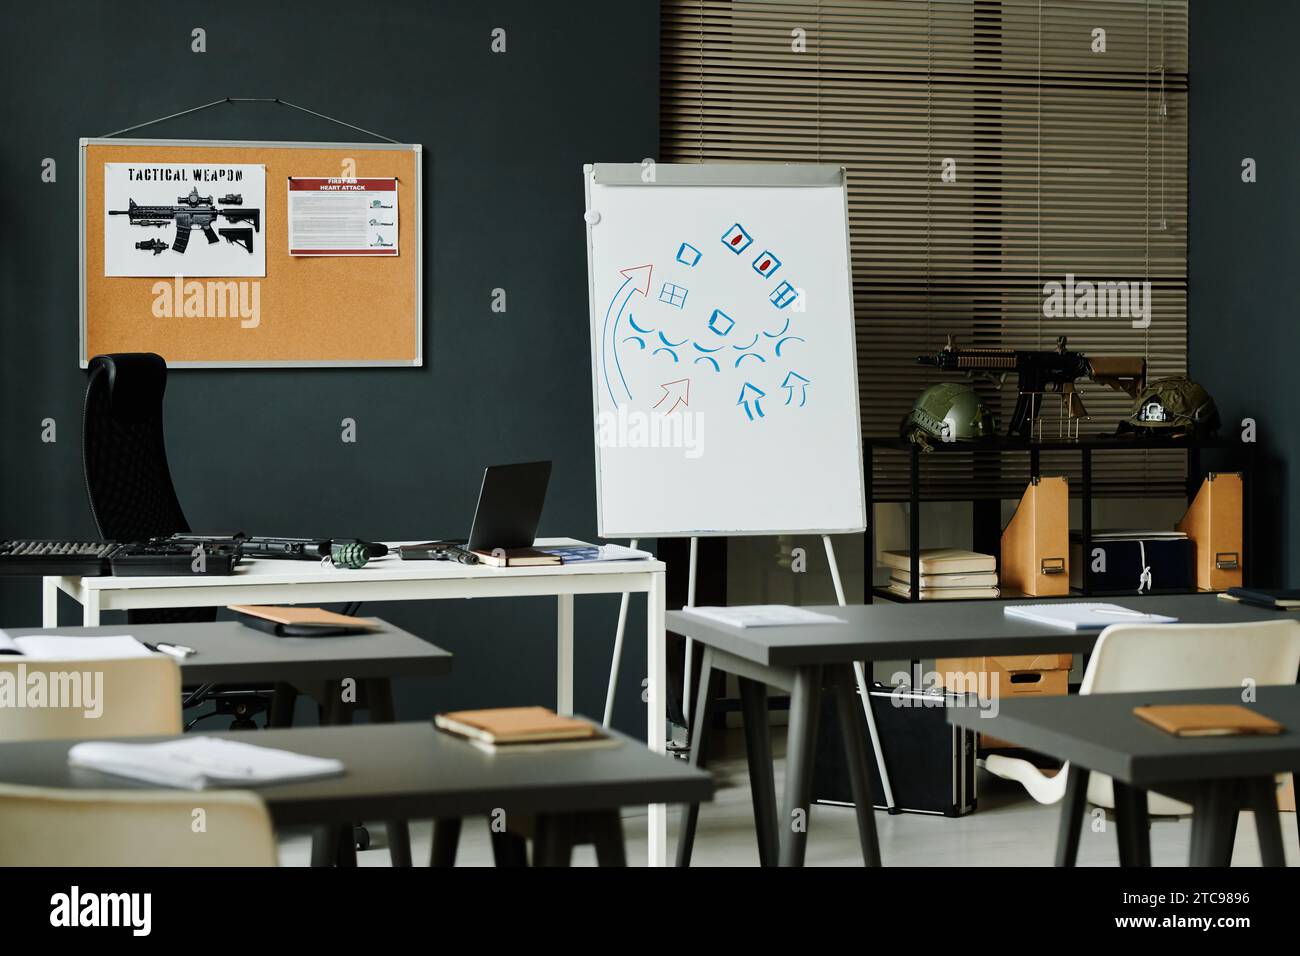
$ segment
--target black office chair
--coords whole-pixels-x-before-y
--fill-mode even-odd
[[[190,531],[171,479],[163,434],[162,407],[167,371],[165,360],[152,352],[97,355],[89,363],[82,432],[83,466],[90,507],[101,537],[110,541],[133,542]],[[187,690],[183,703],[186,708],[210,701],[217,709],[190,722],[220,713],[232,716],[232,729],[254,728],[252,718],[270,707],[272,689],[204,686]],[[128,624],[212,622],[216,620],[216,607],[208,608],[140,609],[128,610]]]

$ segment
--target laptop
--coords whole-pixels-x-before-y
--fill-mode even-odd
[[[486,467],[484,472],[478,502],[468,538],[455,538],[415,545],[403,545],[399,550],[403,559],[445,559],[474,564],[472,551],[506,550],[531,547],[534,543],[541,516],[552,467],[551,460]]]

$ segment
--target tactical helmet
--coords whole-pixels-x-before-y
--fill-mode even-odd
[[[996,429],[993,416],[969,384],[945,382],[928,387],[917,399],[908,415],[903,420],[900,430],[902,436],[928,448],[930,438],[943,442],[976,440],[994,436]]]
[[[1220,426],[1220,417],[1213,399],[1201,385],[1183,376],[1172,376],[1150,382],[1137,397],[1132,413],[1120,426],[1120,431],[1153,432],[1176,434],[1203,435],[1216,433]]]

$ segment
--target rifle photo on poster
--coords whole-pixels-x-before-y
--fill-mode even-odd
[[[265,277],[265,168],[262,164],[158,163],[107,163],[104,167],[104,276],[109,277],[167,277],[179,275],[198,277]]]

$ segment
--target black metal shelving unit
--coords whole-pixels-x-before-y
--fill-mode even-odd
[[[1069,440],[1037,440],[998,438],[974,442],[934,443],[929,454],[908,440],[892,437],[864,438],[866,461],[865,473],[867,501],[872,505],[882,502],[907,502],[909,506],[909,539],[911,596],[904,597],[874,583],[876,566],[873,512],[865,535],[866,603],[878,598],[899,602],[918,602],[920,577],[919,560],[921,523],[920,506],[923,500],[976,500],[951,497],[923,498],[921,491],[921,467],[930,455],[958,455],[1028,453],[1030,480],[1041,477],[1041,455],[1050,453],[1075,452],[1081,456],[1081,530],[1084,555],[1091,553],[1093,497],[1093,456],[1095,452],[1181,450],[1187,453],[1186,499],[1191,502],[1202,482],[1202,452],[1209,451],[1235,452],[1236,464],[1232,469],[1242,474],[1243,516],[1242,572],[1245,585],[1250,583],[1253,477],[1257,445],[1218,437],[1175,440],[1105,436],[1085,437]],[[905,497],[875,497],[873,475],[876,452],[909,455],[909,494]],[[1092,596],[1090,562],[1082,566],[1082,589],[1072,589],[1070,596]],[[1023,596],[1004,592],[1000,599]]]

